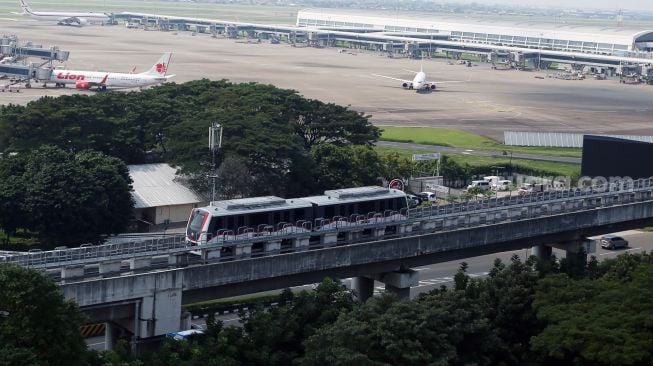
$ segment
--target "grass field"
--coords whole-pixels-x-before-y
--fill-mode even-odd
[[[454,161],[459,164],[468,164],[471,166],[502,166],[507,170],[511,163],[513,172],[519,172],[519,167],[526,167],[548,172],[552,175],[560,176],[577,177],[580,175],[580,165],[576,164],[571,164],[551,162],[537,161],[519,159],[499,158],[461,154],[452,154],[446,153],[445,155]],[[400,149],[380,147],[376,147],[375,150],[382,154],[396,152],[402,156],[410,159],[413,154],[425,153],[421,150]],[[487,174],[491,176],[494,172],[488,170]]]
[[[77,0],[37,1],[30,0],[29,3],[33,10],[52,11],[96,11],[116,13],[125,12],[139,12],[181,16],[262,23],[296,24],[297,11],[302,7],[234,4],[198,3],[163,1],[148,1],[126,0],[111,1],[101,0],[89,0],[81,1]],[[29,18],[11,14],[9,12],[21,12],[20,7],[17,0],[0,0],[0,17],[17,19],[21,20]]]
[[[411,127],[401,127],[379,126],[382,130],[381,140],[385,141],[404,142],[431,145],[436,145],[481,150],[492,150],[527,153],[541,155],[576,157],[581,157],[582,150],[577,148],[558,148],[536,147],[527,147],[507,146],[488,138],[461,130],[441,128]]]

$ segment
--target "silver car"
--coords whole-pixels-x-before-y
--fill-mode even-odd
[[[621,237],[613,235],[605,235],[600,239],[601,245],[602,248],[611,249],[611,250],[619,248],[624,248],[628,247],[629,244],[627,240],[626,240]]]

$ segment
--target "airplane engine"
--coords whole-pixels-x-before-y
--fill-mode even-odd
[[[76,81],[75,88],[78,89],[83,89],[87,90],[91,88],[91,86],[89,82],[83,81],[78,81],[77,83]]]
[[[431,84],[430,87],[431,90],[436,90],[436,85],[435,84]]]
[[[403,88],[408,88],[409,85],[407,85],[409,84],[404,82],[402,85]]]
[[[81,18],[79,19],[77,19],[75,23],[79,24],[80,26],[87,25],[90,23],[85,19]]]

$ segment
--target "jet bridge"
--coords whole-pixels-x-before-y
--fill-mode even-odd
[[[57,47],[44,48],[40,45],[35,45],[30,42],[20,45],[17,36],[2,36],[0,39],[0,56],[11,57],[14,61],[27,58],[38,58],[50,61],[58,61],[63,62],[68,60],[70,52],[61,50]]]
[[[28,65],[0,64],[0,74],[6,75],[17,80],[15,83],[24,82],[27,87],[31,86],[31,80],[50,80],[53,70],[50,68],[43,68],[33,64]]]
[[[61,50],[57,47],[51,47],[47,49],[39,47],[34,47],[18,46],[10,44],[3,45],[0,45],[0,54],[17,59],[22,59],[31,57],[44,59],[50,61],[59,61],[63,62],[68,60],[70,52]]]

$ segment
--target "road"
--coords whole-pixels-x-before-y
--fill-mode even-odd
[[[513,153],[510,155],[504,155],[502,151],[480,150],[474,150],[463,148],[449,147],[445,146],[398,142],[384,141],[379,141],[375,144],[380,147],[387,147],[401,149],[422,150],[426,150],[430,152],[444,152],[471,155],[494,157],[495,158],[506,158],[509,156],[514,159],[545,161],[564,163],[581,164],[581,158],[556,156],[549,156],[524,153]]]

